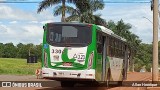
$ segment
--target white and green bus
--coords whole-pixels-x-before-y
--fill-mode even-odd
[[[70,22],[70,23],[55,22],[53,23],[48,23],[43,26],[44,30],[43,43],[42,54],[43,52],[42,59],[42,77],[50,79],[57,80],[61,82],[61,86],[72,86],[77,82],[82,80],[85,81],[121,81],[125,79],[126,79],[127,75],[128,55],[128,49],[127,45],[126,40],[122,38],[117,35],[112,31],[102,26],[97,25],[93,24],[81,23],[75,23]],[[70,82],[73,81],[73,83]]]

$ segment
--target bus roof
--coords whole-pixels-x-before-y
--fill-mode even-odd
[[[75,22],[51,22],[46,24],[71,24],[74,25],[72,24],[77,25],[88,25],[90,23],[85,23],[77,22],[73,21]]]
[[[114,37],[123,41],[125,41],[127,40],[117,35],[111,30],[103,26],[99,25],[97,25],[100,29],[101,31]]]

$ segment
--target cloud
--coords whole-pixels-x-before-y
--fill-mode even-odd
[[[52,20],[47,20],[39,22],[44,25],[46,23],[55,22]]]
[[[0,17],[1,20],[14,21],[28,21],[32,23],[36,23],[49,20],[54,20],[55,22],[60,21],[61,17],[60,19],[61,15],[59,16],[55,16],[57,17],[53,16],[52,8],[51,10],[50,8],[42,11],[43,12],[37,13],[37,8],[32,9],[30,10],[26,10],[23,8],[19,8],[13,5],[3,4],[1,4],[0,7],[0,14],[1,12]],[[38,4],[36,4],[34,5],[38,7]]]
[[[45,21],[54,22],[52,21],[57,22],[59,21],[60,23],[61,19],[61,15],[57,16],[53,16],[53,14],[52,9],[49,9],[45,10],[38,14],[36,13],[33,14],[37,16],[35,17],[39,18],[37,19],[45,22]],[[43,22],[42,21],[42,23],[43,23]]]
[[[44,23],[46,23],[60,20],[59,17],[61,16],[55,17],[53,17],[52,12],[50,10],[46,10],[42,12],[39,14],[37,14],[36,9],[30,10],[28,11],[23,8],[18,8],[18,7],[13,5],[9,6],[8,4],[1,4],[0,7],[0,19],[2,20],[2,24],[0,21],[0,42],[5,43],[9,42],[13,42],[14,44],[18,44],[19,42],[24,43],[31,43],[38,44],[42,43],[43,31],[43,27]]]
[[[1,15],[0,13],[0,19],[7,20],[36,20],[36,17],[33,16],[32,13],[25,12],[24,10],[14,7],[6,5],[2,5],[4,4],[0,5],[0,11]]]
[[[120,20],[121,19],[126,23],[130,23],[132,26],[131,32],[132,32],[137,35],[139,36],[142,41],[142,42],[147,43],[151,43],[152,41],[152,23],[146,19],[142,17],[145,17],[152,21],[152,11],[150,9],[150,4],[106,4],[106,7],[104,8],[105,9],[99,12],[105,12],[103,13],[102,14],[102,18],[106,19],[107,21],[112,20],[116,22]]]
[[[31,21],[28,23],[33,23],[37,24],[39,22],[37,21]]]
[[[9,23],[13,24],[17,23],[17,21],[12,21]]]
[[[109,2],[110,1],[117,2],[121,1],[119,2],[131,2],[129,1],[136,2],[141,2],[139,1],[144,2],[150,1],[148,0],[105,0],[103,1]]]
[[[16,44],[20,42],[23,43],[31,43],[38,44],[42,43],[43,29],[40,25],[27,24],[29,25],[24,25],[17,27],[14,26],[16,25],[0,25],[0,27],[3,31],[4,32],[0,32],[0,42],[6,43],[8,42],[12,42]]]
[[[32,25],[28,25],[21,27],[28,32],[24,33],[26,35],[28,36],[26,37],[33,37],[42,36],[43,28],[37,25],[34,25],[30,24]]]
[[[4,25],[0,25],[0,34],[3,33],[7,32],[8,28]]]

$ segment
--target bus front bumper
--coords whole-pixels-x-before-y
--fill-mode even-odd
[[[59,70],[48,68],[42,68],[42,77],[46,78],[50,78],[57,79],[55,78],[60,78],[64,79],[62,78],[67,79],[91,79],[91,80],[95,79],[95,70],[94,69],[86,70]]]

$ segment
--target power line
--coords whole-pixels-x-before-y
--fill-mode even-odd
[[[27,1],[22,2],[18,1],[14,2],[10,1],[0,1],[0,3],[41,3],[39,2],[25,2]]]
[[[106,2],[103,3],[149,3],[151,2],[111,2],[113,1],[109,2],[110,1]]]
[[[27,1],[0,1],[0,3],[40,3],[40,1],[33,1],[35,2]],[[136,2],[138,1],[134,2],[133,1],[131,2],[132,1],[126,2],[128,1],[124,2],[118,1],[120,2],[112,1],[102,1],[105,3],[152,3],[150,2],[143,2],[145,1],[141,2],[142,1]]]

